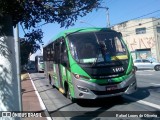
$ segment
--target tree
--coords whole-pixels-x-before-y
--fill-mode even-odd
[[[39,43],[38,45],[37,42],[42,43],[43,31],[42,33],[41,29],[39,29],[35,31],[34,30],[30,33],[25,34],[25,36],[24,36],[25,38],[21,38],[20,41],[21,59],[21,64],[22,66],[28,63],[28,59],[30,54],[34,53],[39,49],[40,49]],[[28,49],[29,48],[31,49]]]
[[[61,1],[54,0],[2,0],[0,3],[1,7],[0,7],[3,14],[5,14],[9,13],[12,17],[14,27],[19,21],[22,26],[23,24],[23,28],[28,29],[35,29],[32,31],[36,31],[37,37],[40,35],[44,36],[43,35],[42,32],[40,32],[39,28],[37,31],[36,28],[41,21],[43,21],[43,24],[41,25],[44,25],[48,23],[52,23],[56,22],[60,24],[62,28],[63,26],[67,27],[73,25],[74,25],[74,23],[77,19],[78,16],[85,16],[87,13],[92,11],[92,9],[98,6],[100,0],[94,0],[90,1],[86,0],[59,0]],[[43,42],[39,40],[36,44],[32,45],[34,48],[32,49],[40,48],[39,44],[37,43],[41,43]],[[31,40],[32,37],[33,39],[32,35],[28,36],[28,32],[27,35],[27,42],[29,42],[33,43],[34,40]],[[11,2],[12,1],[12,4],[10,4]],[[34,50],[33,54],[35,52]]]
[[[0,50],[1,48],[0,55],[1,60],[0,65],[0,95],[1,93],[0,103],[2,107],[0,109],[1,111],[8,110],[19,110],[19,106],[18,103],[20,102],[18,98],[13,97],[14,94],[17,97],[21,97],[17,94],[15,93],[21,92],[14,86],[17,86],[17,83],[15,74],[16,68],[14,65],[16,65],[13,37],[13,33],[12,26],[14,26],[18,23],[20,23],[24,28],[25,29],[33,31],[32,33],[36,31],[41,34],[41,30],[37,30],[36,28],[39,24],[44,25],[48,23],[53,23],[57,22],[58,23],[63,27],[67,27],[73,25],[79,16],[83,17],[84,16],[95,8],[99,6],[100,2],[100,0],[0,0]],[[29,37],[28,36],[27,42],[31,43],[33,47],[38,46],[38,42],[43,42],[41,41],[35,42],[34,39],[38,39],[34,35],[34,34]],[[35,49],[33,48],[33,52]]]

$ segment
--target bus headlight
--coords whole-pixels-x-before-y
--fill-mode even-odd
[[[77,74],[73,74],[76,79],[85,79],[89,80],[91,78],[81,75]]]
[[[89,90],[87,88],[79,86],[76,87],[81,91],[85,92],[89,92]],[[79,96],[81,96],[80,94]]]

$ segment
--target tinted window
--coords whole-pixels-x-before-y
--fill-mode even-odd
[[[54,59],[54,53],[55,55],[53,47],[53,43],[52,43],[50,44],[43,49],[43,54],[45,62],[46,61],[53,61]]]
[[[39,56],[39,62],[43,62],[43,56]]]
[[[122,42],[120,38],[120,35],[116,32],[107,32],[99,31],[101,32],[96,32],[80,33],[72,34],[68,36],[69,40],[70,47],[71,53],[75,60],[76,60],[81,63],[91,63],[96,61],[101,62],[112,61],[111,57],[113,56],[120,55],[125,55],[127,56],[128,54],[126,50],[125,46]],[[116,60],[118,60],[117,58]]]
[[[147,63],[151,61],[148,60],[142,60],[142,61]]]
[[[146,28],[136,28],[136,34],[145,34],[146,32]]]
[[[138,63],[142,61],[141,60],[137,60],[134,62]]]
[[[157,32],[160,33],[160,27],[157,27]]]

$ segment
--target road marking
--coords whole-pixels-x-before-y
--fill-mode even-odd
[[[160,86],[160,84],[153,83],[149,83],[157,86]]]
[[[125,95],[124,98],[134,101],[138,102],[138,103],[146,105],[160,110],[160,105],[159,105],[152,103],[142,100],[139,100],[135,98],[131,97]]]
[[[140,73],[137,75],[146,75],[144,76],[149,75],[154,75],[152,74],[146,74]]]
[[[45,114],[47,117],[46,116],[47,120],[52,120],[50,116],[49,118],[49,114],[45,105],[41,97],[40,96],[40,95],[31,77],[29,73],[28,72],[29,77],[31,80],[31,82],[35,91],[36,94],[40,103],[40,105],[43,111],[45,111]]]
[[[154,70],[138,70],[135,72],[157,72]]]

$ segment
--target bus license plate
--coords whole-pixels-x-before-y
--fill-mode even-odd
[[[107,86],[106,89],[108,91],[114,90],[118,89],[117,85],[110,85],[112,86]]]

